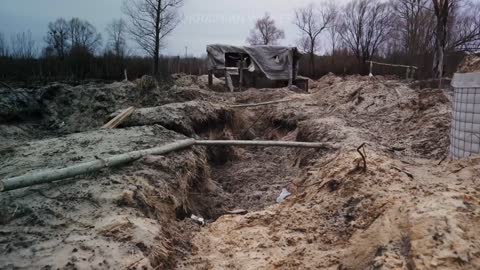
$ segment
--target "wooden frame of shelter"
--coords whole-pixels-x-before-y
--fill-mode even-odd
[[[209,86],[213,85],[213,77],[215,73],[221,77],[225,76],[225,85],[228,91],[234,92],[237,86],[240,91],[245,88],[252,87],[257,88],[282,87],[295,85],[305,91],[308,91],[308,79],[298,76],[298,65],[301,55],[296,47],[278,47],[268,46],[246,47],[225,46],[221,52],[223,57],[221,67],[214,65],[209,65],[208,80]],[[262,69],[258,68],[258,60],[249,54],[249,50],[264,50],[268,51],[269,48],[273,48],[273,50],[281,50],[285,59],[286,67],[283,71],[281,78],[271,79],[267,75]],[[263,57],[260,60],[264,62],[268,60],[273,66],[279,59]],[[214,58],[207,47],[208,59]],[[252,71],[252,66],[256,66],[257,68]]]

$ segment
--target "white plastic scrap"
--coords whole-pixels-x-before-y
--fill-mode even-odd
[[[276,202],[278,203],[282,203],[287,197],[291,195],[291,193],[285,188],[283,188],[281,194],[277,197]]]
[[[200,217],[197,216],[192,214],[191,217],[191,219],[198,223],[199,224],[203,226],[204,224],[205,226],[205,222],[204,218]]]

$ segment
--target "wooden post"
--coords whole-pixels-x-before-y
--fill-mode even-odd
[[[213,70],[209,70],[208,73],[208,86],[212,86],[213,84]]]
[[[128,81],[128,77],[127,70],[125,67],[124,72],[124,81]]]
[[[296,53],[297,55],[297,50],[295,49],[293,49],[292,54],[292,71],[293,83],[295,84],[297,77],[297,59],[295,57]]]
[[[243,65],[244,59],[243,53],[242,55],[241,53],[239,68],[239,90],[242,91],[243,85],[243,76],[244,74],[243,75],[244,69],[243,71],[244,63]]]
[[[373,76],[373,61],[370,61],[370,71],[369,76]]]
[[[410,79],[409,78],[410,69],[408,66],[406,69],[406,80]]]
[[[292,63],[292,67],[291,65],[290,70],[289,78],[288,87],[291,87],[293,84],[293,49],[290,49],[289,57],[290,59],[290,63]]]
[[[232,79],[230,74],[228,70],[226,68],[225,73],[225,81],[227,89],[231,92],[234,92],[234,88]]]

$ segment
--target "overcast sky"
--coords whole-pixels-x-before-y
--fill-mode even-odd
[[[298,32],[292,24],[294,9],[308,4],[313,0],[185,0],[184,4],[180,11],[183,16],[183,21],[167,40],[166,46],[162,53],[172,55],[185,55],[185,47],[188,47],[188,54],[199,56],[205,53],[206,45],[212,43],[223,43],[237,45],[244,45],[246,38],[256,19],[262,16],[267,12],[276,20],[278,27],[285,29],[286,39],[281,42],[282,45],[295,45],[299,37]],[[103,34],[105,42],[106,37],[104,33],[105,26],[113,19],[123,17],[121,10],[123,0],[0,0],[0,30],[8,39],[14,33],[30,30],[36,42],[37,47],[44,47],[43,37],[46,33],[48,22],[53,21],[57,18],[62,17],[66,18],[77,17],[88,20]]]

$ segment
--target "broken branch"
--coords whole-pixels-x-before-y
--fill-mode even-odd
[[[366,143],[364,143],[357,148],[357,152],[361,155],[363,162],[363,167],[362,169],[364,172],[367,171],[367,164],[366,160],[365,147]],[[363,149],[363,154],[361,150]]]

